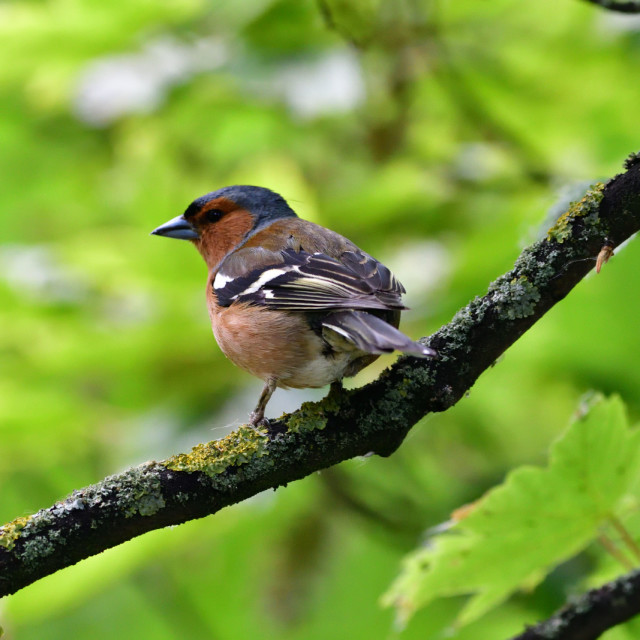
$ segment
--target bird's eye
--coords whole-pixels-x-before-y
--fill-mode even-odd
[[[210,209],[206,212],[205,216],[208,222],[217,222],[222,217],[224,213],[222,210],[213,208],[215,209]]]

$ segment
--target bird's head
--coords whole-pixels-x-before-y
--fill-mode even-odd
[[[191,240],[201,253],[210,268],[215,268],[225,256],[255,232],[282,218],[296,217],[295,213],[280,195],[264,187],[241,185],[225,187],[197,198],[187,208],[183,214],[172,219],[151,232],[153,234],[178,239]]]

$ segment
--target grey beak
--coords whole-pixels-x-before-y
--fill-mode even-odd
[[[198,233],[182,215],[170,220],[152,231],[151,234],[173,238],[177,239],[190,240],[198,239],[200,237]]]

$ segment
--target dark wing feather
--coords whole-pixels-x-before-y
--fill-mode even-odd
[[[419,357],[432,357],[437,356],[437,352],[429,347],[412,340],[397,329],[376,316],[363,311],[340,311],[328,315],[322,322],[322,326],[338,334],[350,342],[363,352],[374,354],[390,353],[396,350]],[[332,339],[323,332],[324,337],[331,343]]]
[[[248,302],[276,309],[295,311],[314,311],[334,309],[404,309],[401,298],[404,288],[387,267],[363,252],[347,251],[338,260],[322,253],[310,253],[288,249],[280,252],[277,260],[234,278],[226,274],[223,266],[213,282],[220,305],[227,306],[235,302]]]

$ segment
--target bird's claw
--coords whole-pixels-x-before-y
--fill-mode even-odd
[[[263,415],[259,415],[257,412],[252,412],[249,417],[249,426],[258,431],[262,428],[269,428],[270,424],[269,420]]]

